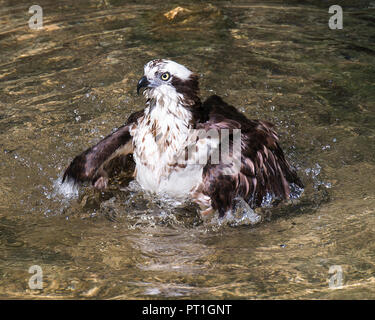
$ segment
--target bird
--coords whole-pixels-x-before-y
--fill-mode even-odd
[[[124,170],[133,166],[133,176],[143,190],[160,195],[164,194],[179,199],[189,199],[198,205],[202,217],[217,212],[220,219],[233,210],[235,198],[242,198],[253,208],[260,207],[266,197],[284,200],[290,199],[292,187],[305,188],[296,171],[288,162],[280,145],[279,138],[272,123],[264,120],[253,120],[248,118],[234,107],[228,104],[219,95],[212,95],[202,102],[199,96],[199,76],[181,64],[167,59],[154,59],[144,65],[144,73],[137,85],[137,93],[143,92],[146,102],[144,108],[131,114],[125,123],[103,139],[74,158],[63,174],[62,183],[71,181],[75,184],[90,183],[98,190],[107,189],[110,177],[110,164],[119,159],[120,169]]]

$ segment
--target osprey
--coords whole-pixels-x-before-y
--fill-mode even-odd
[[[199,97],[198,76],[185,67],[170,60],[159,59],[148,62],[144,67],[144,76],[138,81],[137,94],[142,88],[147,101],[144,109],[130,115],[126,123],[94,146],[75,157],[64,173],[62,181],[71,180],[75,183],[90,182],[96,189],[106,189],[109,178],[109,164],[117,159],[126,160],[121,162],[124,170],[128,165],[129,154],[135,164],[134,177],[144,190],[179,198],[189,198],[200,206],[202,216],[217,211],[220,218],[233,208],[235,198],[241,197],[254,208],[261,205],[266,198],[271,196],[280,199],[289,199],[292,185],[303,188],[303,184],[285,158],[272,124],[266,121],[248,119],[235,108],[229,105],[215,94],[202,103]],[[211,159],[218,149],[220,156]],[[226,140],[227,152],[221,152],[225,145]],[[226,134],[227,140],[223,139]]]

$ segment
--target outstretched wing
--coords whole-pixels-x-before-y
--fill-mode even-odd
[[[231,208],[235,196],[241,196],[253,206],[260,206],[267,193],[281,199],[288,199],[290,195],[290,184],[293,183],[302,188],[303,184],[292,167],[288,163],[280,146],[278,137],[271,123],[258,120],[249,120],[232,106],[228,105],[219,97],[215,95],[208,98],[203,105],[205,121],[198,124],[196,128],[202,128],[206,130],[215,129],[241,129],[241,149],[240,170],[232,175],[225,174],[230,165],[224,163],[214,164],[208,163],[203,169],[203,193],[211,197],[211,204],[214,209],[219,211],[221,217]],[[233,148],[233,141],[230,141],[230,148]]]
[[[110,162],[117,159],[127,157],[125,156],[133,152],[132,139],[129,131],[131,124],[137,121],[137,119],[143,115],[143,110],[131,114],[125,125],[122,126],[95,145],[74,158],[64,173],[62,181],[71,180],[75,183],[81,183],[87,181],[91,182],[96,188],[101,189],[107,187],[108,178],[108,174],[105,169],[106,165]]]

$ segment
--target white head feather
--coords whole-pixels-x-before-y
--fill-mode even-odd
[[[147,63],[144,67],[144,74],[149,80],[154,79],[156,75],[161,73],[168,72],[173,76],[177,77],[182,80],[187,80],[192,74],[192,72],[184,66],[173,61],[169,60],[161,59],[153,60]]]

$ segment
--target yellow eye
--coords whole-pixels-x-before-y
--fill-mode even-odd
[[[167,81],[170,77],[170,73],[168,72],[163,73],[161,76],[161,78],[163,81]]]

